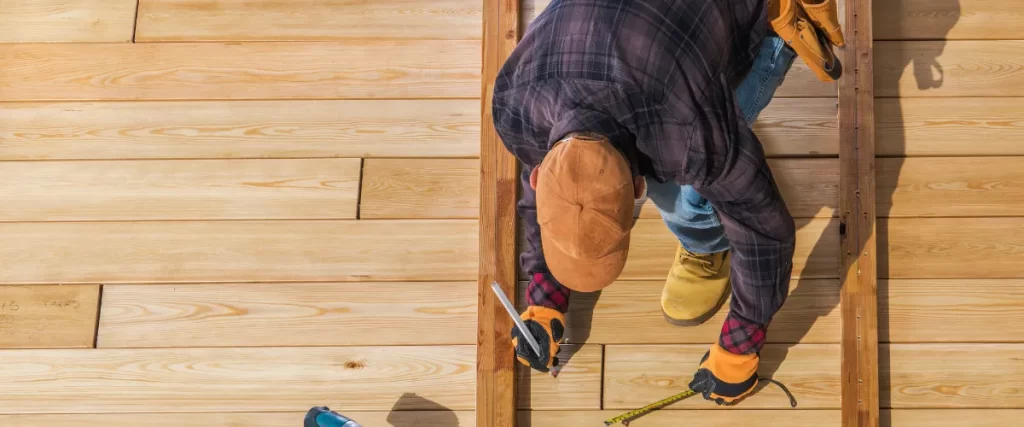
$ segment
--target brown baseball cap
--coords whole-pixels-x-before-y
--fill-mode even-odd
[[[633,219],[634,195],[632,174],[624,156],[605,139],[577,136],[570,136],[557,143],[549,152],[539,166],[536,187],[536,197],[538,221],[541,231],[543,253],[550,271],[559,282],[573,290],[584,292],[597,291],[609,285],[618,278],[626,262]]]

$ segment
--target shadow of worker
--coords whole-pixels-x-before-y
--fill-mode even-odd
[[[386,420],[391,427],[461,427],[460,421],[456,413],[450,409],[430,400],[412,393],[404,393],[393,407]]]

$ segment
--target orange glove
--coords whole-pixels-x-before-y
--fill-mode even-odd
[[[689,386],[691,390],[702,394],[705,399],[713,401],[720,405],[730,405],[753,392],[758,383],[757,370],[759,366],[759,358],[758,354],[743,355],[731,354],[716,342],[702,359],[700,366]]]
[[[541,347],[541,355],[536,354],[517,327],[513,326],[511,333],[513,346],[518,360],[525,365],[541,372],[549,372],[551,368],[557,367],[559,362],[556,356],[560,349],[560,343],[565,331],[565,318],[563,314],[556,310],[550,308],[537,306],[530,306],[521,316],[525,324]]]

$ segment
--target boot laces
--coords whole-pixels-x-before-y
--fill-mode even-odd
[[[714,254],[695,254],[690,252],[684,248],[680,253],[680,262],[688,260],[695,262],[708,269],[712,268],[714,264],[713,258]]]

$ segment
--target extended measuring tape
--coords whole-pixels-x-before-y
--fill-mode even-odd
[[[605,426],[611,426],[615,424],[621,423],[625,426],[629,426],[629,422],[646,414],[660,408],[696,394],[696,391],[688,390],[683,392],[658,401],[643,407],[604,421]]]

